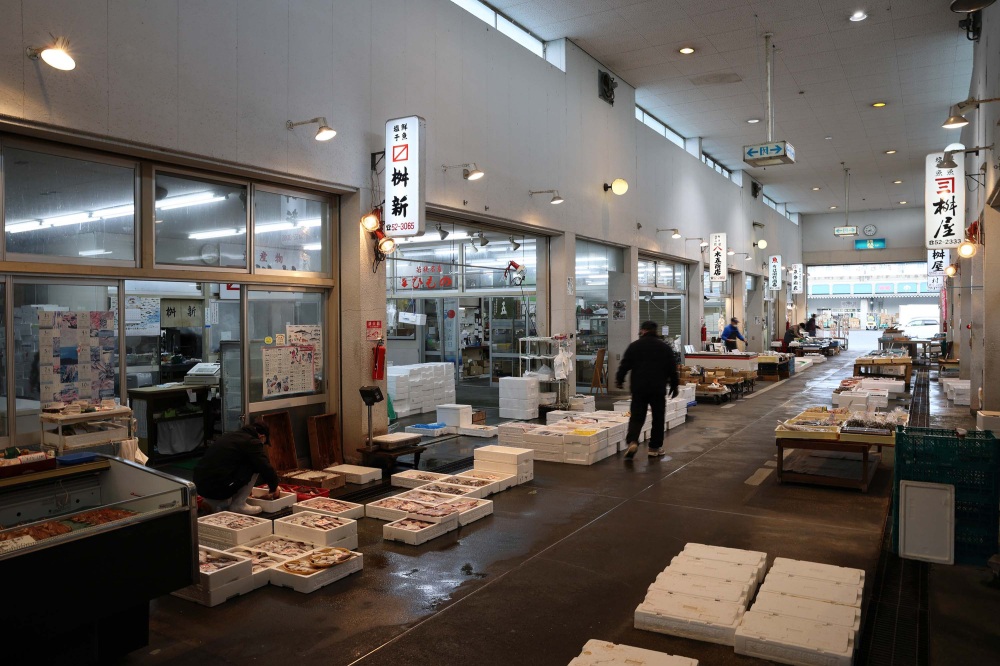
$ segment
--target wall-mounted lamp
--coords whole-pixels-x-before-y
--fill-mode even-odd
[[[992,144],[989,146],[978,147],[967,149],[945,150],[943,159],[937,163],[938,168],[947,169],[957,168],[957,164],[954,159],[954,154],[960,154],[977,153],[981,150],[989,150],[993,148]]]
[[[372,211],[362,217],[360,222],[363,229],[368,232],[371,233],[375,232],[381,225],[379,217],[376,211]]]
[[[751,261],[752,259],[750,253],[745,252],[742,252],[738,253],[734,253],[736,254],[744,256],[745,260],[747,261]]]
[[[478,248],[476,244],[476,239],[474,238],[470,238],[469,241],[469,245],[473,252],[478,252]]]
[[[963,258],[972,258],[977,252],[977,247],[976,243],[970,240],[966,239],[957,247],[957,254]]]
[[[478,169],[475,163],[462,163],[464,164],[450,165],[442,165],[443,171],[447,172],[447,170],[459,168],[463,169],[463,178],[472,181],[478,180],[484,177],[485,173],[481,170]]]
[[[734,256],[736,253],[734,249],[730,248],[729,248],[727,252],[727,256]]]
[[[511,246],[512,251],[516,251],[520,248],[521,244],[514,239],[512,235],[509,238],[512,248]]]
[[[449,233],[447,230],[443,229],[441,225],[437,223],[436,228],[442,241],[448,237]]]
[[[708,247],[709,245],[708,241],[703,238],[699,237],[693,238],[685,238],[685,241],[690,241],[695,240],[700,241],[700,248],[704,249]]]
[[[977,100],[978,99],[970,98],[952,105],[949,110],[949,117],[941,126],[946,129],[958,129],[970,124],[964,114],[976,109],[982,104],[1000,101],[1000,97]]]
[[[957,264],[951,264],[945,268],[945,275],[948,277],[954,277],[959,273],[959,268]]]
[[[667,232],[667,231],[671,232],[671,239],[678,239],[683,238],[678,228],[665,228],[661,229],[659,228],[655,230],[657,233],[662,232]]]
[[[757,249],[766,249],[768,245],[767,241],[762,239],[753,243],[753,247]]]
[[[329,126],[325,117],[317,117],[307,120],[294,122],[290,120],[286,120],[286,127],[289,131],[293,131],[295,127],[310,124],[318,124],[319,126],[314,137],[316,141],[328,141],[336,136],[336,131]]]
[[[372,268],[373,272],[377,272],[379,266],[386,257],[397,249],[397,244],[396,240],[386,235],[384,231],[384,226],[381,219],[381,208],[376,208],[362,217],[360,223],[363,229],[370,234],[375,243],[374,248],[375,258]]]
[[[376,240],[376,246],[379,252],[385,255],[391,254],[395,250],[397,245],[394,239],[385,235],[385,233],[380,229],[374,232]]]
[[[535,194],[552,194],[553,196],[550,200],[550,204],[557,205],[563,203],[564,199],[560,196],[558,190],[554,189],[545,189],[547,190],[529,191],[529,196],[533,196]]]
[[[75,69],[76,64],[74,59],[68,54],[68,40],[61,38],[57,38],[52,45],[40,48],[30,47],[26,48],[26,55],[29,59],[36,60],[40,59],[52,67],[64,71],[69,71]]]
[[[618,178],[613,180],[611,184],[604,183],[603,188],[606,193],[609,189],[615,194],[620,196],[625,194],[628,191],[629,185],[625,179]]]

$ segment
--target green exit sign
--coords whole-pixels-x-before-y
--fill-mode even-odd
[[[886,249],[886,240],[883,238],[875,238],[871,239],[855,239],[855,250],[871,250]]]

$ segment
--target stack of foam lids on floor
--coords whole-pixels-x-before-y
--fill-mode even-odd
[[[689,543],[649,587],[645,599],[635,611],[634,624],[635,628],[733,646],[736,632],[748,604],[767,569],[767,555],[760,552]]]
[[[861,378],[860,384],[860,388],[865,390],[878,389],[886,390],[889,394],[903,393],[905,389],[905,381],[887,378]]]
[[[533,450],[535,460],[573,464],[590,465],[614,454],[623,447],[627,431],[627,417],[613,412],[596,412],[586,413],[555,411],[546,416],[550,423],[546,425],[515,423],[507,423],[499,425],[499,440],[502,445],[521,447]]]
[[[991,411],[979,410],[977,413],[977,431],[992,431],[1000,435],[1000,412],[996,411]]]
[[[534,419],[538,417],[539,396],[540,395],[538,377],[502,377],[499,382],[500,389],[499,394],[499,413],[501,418],[523,420]]]
[[[434,411],[437,405],[455,402],[455,369],[453,363],[424,363],[404,366],[392,366],[387,369],[387,389],[397,416],[402,417]]]
[[[325,468],[324,471],[339,474],[345,477],[347,483],[357,484],[361,485],[382,479],[382,469],[380,468],[362,466],[347,464],[342,464]]]
[[[824,564],[776,558],[761,587],[753,606],[745,614],[735,634],[735,652],[741,654],[789,664],[842,666],[852,664],[857,635],[860,627],[864,577],[864,571]]]
[[[939,379],[940,384],[944,390],[948,399],[955,402],[956,407],[962,405],[966,406],[970,405],[971,391],[971,380],[951,379]]]
[[[405,428],[406,433],[417,434],[426,437],[434,437],[445,435],[458,434],[484,438],[496,437],[498,428],[491,426],[474,424],[472,419],[473,409],[471,405],[451,404],[437,405],[436,422],[412,425]]]
[[[698,660],[685,657],[671,655],[626,645],[620,645],[604,641],[591,639],[585,645],[580,655],[569,662],[569,666],[698,666]]]

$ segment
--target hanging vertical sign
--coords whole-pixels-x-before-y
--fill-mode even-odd
[[[768,289],[774,291],[782,289],[782,264],[780,255],[770,255],[768,263]]]
[[[803,294],[803,282],[804,278],[803,271],[803,264],[799,263],[791,264],[791,294]]]
[[[935,276],[944,276],[946,267],[951,264],[950,254],[950,250],[946,249],[932,249],[927,252],[928,256],[927,263],[927,273],[928,277]]]
[[[425,162],[425,152],[422,145],[425,127],[425,121],[419,115],[387,120],[385,135],[385,200],[383,218],[386,235],[396,237],[421,235],[425,227],[425,185],[423,177]]]
[[[932,275],[927,277],[927,287],[929,292],[940,292],[944,288],[945,276],[943,275]]]
[[[926,157],[925,168],[925,244],[928,249],[952,247],[961,244],[964,239],[965,217],[965,177],[964,164],[961,160],[965,153],[958,153],[950,157],[955,160],[956,168],[942,168],[940,164],[944,159],[945,153],[931,153]]]
[[[710,282],[725,282],[727,278],[726,255],[727,257],[727,238],[725,233],[712,233],[710,237],[711,254],[710,259]]]

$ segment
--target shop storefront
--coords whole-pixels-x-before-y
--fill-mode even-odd
[[[655,321],[661,328],[661,334],[672,343],[675,350],[683,350],[683,346],[691,343],[687,338],[687,268],[685,264],[664,260],[640,257],[638,263],[637,279],[639,290],[639,321]]]
[[[326,353],[337,339],[332,273],[338,248],[334,231],[339,213],[337,196],[64,146],[2,136],[4,245],[0,276],[3,358],[0,367],[3,415],[0,431],[4,441],[25,445],[39,445],[41,409],[51,403],[117,401],[133,408],[140,445],[154,460],[199,449],[215,434],[240,428],[241,423],[267,411],[289,410],[293,424],[305,423],[303,416],[337,410],[339,397],[328,379],[338,374],[336,357]],[[305,432],[296,434],[296,441],[308,442]]]
[[[711,282],[709,273],[706,269],[703,273],[704,303],[704,323],[708,343],[718,342],[723,330],[728,324],[730,319],[736,316],[736,306],[734,300],[734,286],[740,277],[738,273],[729,272],[726,282]]]
[[[631,288],[625,272],[625,255],[622,248],[603,244],[578,238],[576,245],[575,289],[577,342],[576,349],[576,381],[581,390],[598,385],[606,386],[609,361],[608,348],[624,350],[630,338],[627,331],[631,328],[628,319]]]

